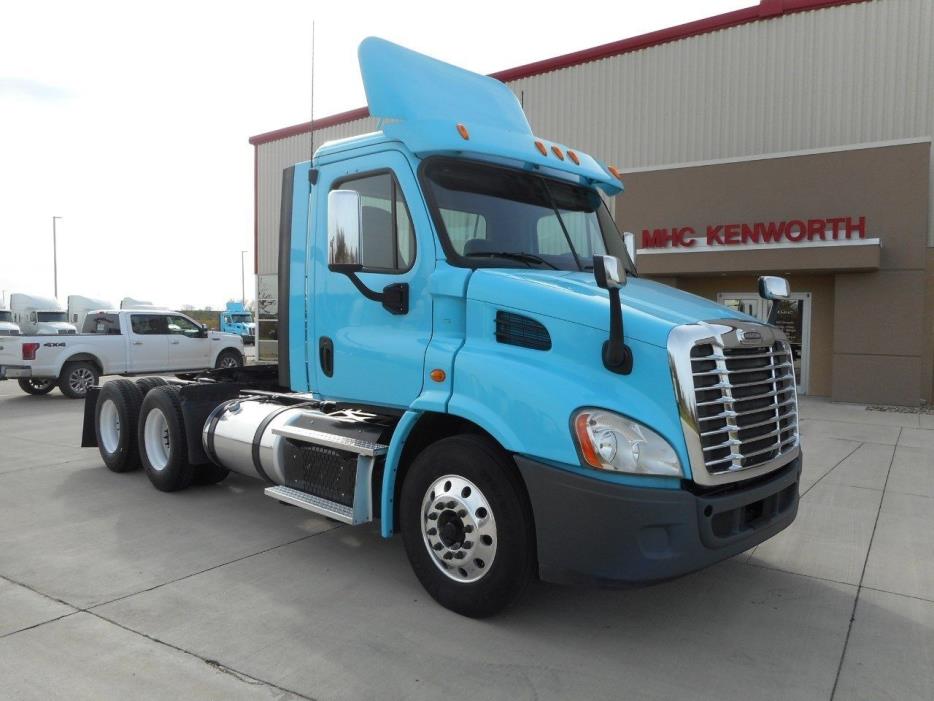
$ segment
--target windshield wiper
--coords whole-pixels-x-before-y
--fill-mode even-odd
[[[523,252],[514,252],[506,251],[500,252],[480,251],[465,254],[465,257],[495,257],[518,260],[524,262],[528,265],[531,262],[542,264],[547,266],[555,270],[559,270],[558,266],[536,255]]]

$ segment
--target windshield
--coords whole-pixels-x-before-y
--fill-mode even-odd
[[[7,322],[12,322],[12,311],[0,310],[0,321]]]
[[[67,322],[67,313],[63,311],[47,311],[43,312],[37,312],[37,321],[42,322]]]
[[[232,314],[231,316],[232,322],[237,323],[248,323],[252,321],[251,315],[244,313],[242,314]]]
[[[621,258],[630,275],[636,273],[626,251],[625,244],[598,192],[594,189],[547,178],[533,173],[478,162],[437,157],[427,162],[425,174],[431,202],[450,263],[474,267],[486,264],[501,267],[528,267],[580,271],[593,269],[593,255],[611,254]]]

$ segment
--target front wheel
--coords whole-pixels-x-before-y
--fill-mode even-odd
[[[404,544],[414,572],[428,593],[443,606],[463,615],[478,618],[495,614],[515,601],[533,576],[535,565],[535,541],[531,507],[511,457],[489,438],[470,434],[443,439],[425,449],[415,460],[404,481],[400,502],[400,517]]]
[[[243,356],[237,351],[230,349],[226,349],[219,354],[216,361],[215,368],[233,368],[242,367],[244,364]]]
[[[52,391],[56,385],[55,379],[40,379],[22,378],[18,380],[19,387],[25,392],[32,395],[45,395]]]

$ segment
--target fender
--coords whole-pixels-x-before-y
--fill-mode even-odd
[[[85,361],[90,361],[96,364],[102,375],[112,372],[112,368],[106,368],[101,358],[93,353],[83,350],[78,350],[68,349],[69,353],[60,363],[56,363],[54,370],[54,375],[56,378],[60,377],[64,365],[70,362]],[[79,344],[78,349],[82,348]]]
[[[385,538],[391,537],[393,533],[394,511],[394,494],[396,477],[398,470],[400,458],[406,441],[413,428],[421,417],[423,412],[410,410],[405,412],[394,430],[386,456],[384,466],[381,497],[381,535]]]

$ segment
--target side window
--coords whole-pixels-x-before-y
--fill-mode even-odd
[[[400,188],[394,176],[388,172],[341,181],[336,187],[340,189],[353,190],[361,194],[362,210],[361,257],[364,270],[395,273],[404,272],[411,268],[414,261],[416,248],[414,230],[409,212]]]
[[[88,315],[85,319],[81,333],[87,333],[111,335],[120,335],[119,316],[115,314],[99,314],[95,315]]]
[[[165,315],[143,314],[135,314],[131,316],[131,327],[134,334],[143,335],[164,335],[168,333]]]
[[[200,332],[200,327],[192,321],[186,317],[180,316],[167,316],[168,328],[168,333],[178,335],[184,335],[190,337],[196,337]]]

